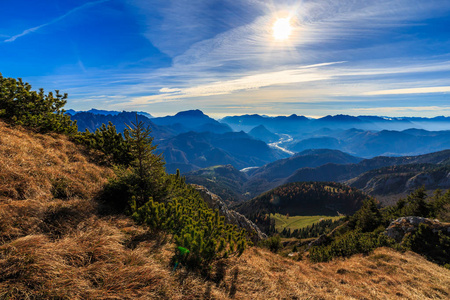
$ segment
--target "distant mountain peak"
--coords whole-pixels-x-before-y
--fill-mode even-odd
[[[287,119],[298,120],[310,120],[306,117],[301,115],[300,116],[296,114],[293,114],[289,116],[288,115]]]
[[[254,138],[261,140],[267,143],[274,142],[278,140],[279,140],[279,136],[272,132],[268,130],[265,126],[261,124],[253,128],[248,134]]]
[[[266,127],[265,126],[261,124],[262,125],[259,125],[253,128],[252,131],[255,130],[264,130],[268,131]]]
[[[66,114],[68,114],[72,116],[78,113],[90,113],[96,115],[101,115],[108,116],[106,115],[116,116],[125,113],[136,113],[140,115],[144,116],[148,118],[154,118],[152,115],[146,112],[140,111],[117,111],[101,110],[93,108],[87,111],[76,111],[72,109],[66,110]]]
[[[348,121],[357,122],[361,122],[361,120],[357,117],[341,114],[339,114],[334,116],[328,115],[324,117],[319,119],[319,120],[324,121]]]
[[[301,156],[314,154],[318,154],[335,153],[342,153],[347,154],[339,150],[333,149],[319,148],[317,149],[310,149],[304,150],[296,154],[295,156]]]
[[[190,110],[178,112],[175,116],[186,116],[197,117],[201,117],[206,116],[201,110],[197,109],[193,110]]]

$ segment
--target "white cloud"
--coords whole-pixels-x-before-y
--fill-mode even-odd
[[[384,107],[362,108],[352,108],[352,112],[360,113],[364,114],[369,113],[380,115],[399,115],[399,113],[415,113],[419,112],[424,113],[424,112],[439,113],[450,112],[450,106],[404,106],[400,107]]]
[[[158,91],[161,93],[178,93],[182,91],[181,89],[177,88],[162,88]]]
[[[383,90],[367,92],[363,93],[363,95],[373,96],[384,95],[395,95],[416,94],[441,93],[443,93],[450,92],[450,86],[441,86],[439,87],[429,87],[413,88],[395,89],[387,90]]]
[[[231,94],[238,91],[253,90],[271,86],[303,83],[330,79],[330,76],[325,73],[321,73],[316,71],[322,67],[340,63],[341,62],[328,63],[305,66],[300,66],[294,69],[246,76],[239,78],[230,80],[213,82],[185,88],[164,88],[159,90],[160,94],[138,97],[134,97],[130,104],[135,105],[142,105],[159,102],[167,100],[178,100],[186,98],[195,98]]]
[[[25,30],[21,33],[13,36],[3,41],[7,43],[12,42],[21,37],[25,36],[29,34],[37,31],[47,26],[51,25],[60,21],[72,14],[88,7],[109,1],[111,0],[98,0],[100,1],[89,2],[77,7],[73,9],[61,16],[54,19],[49,22],[30,28]]]

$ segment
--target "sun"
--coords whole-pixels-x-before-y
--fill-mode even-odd
[[[290,23],[291,19],[289,18],[278,18],[275,22],[272,28],[273,32],[273,35],[276,40],[284,40],[288,39],[292,31],[292,27]]]

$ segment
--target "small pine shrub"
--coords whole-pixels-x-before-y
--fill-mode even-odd
[[[77,133],[77,127],[76,122],[72,121],[69,116],[65,114],[63,108],[67,101],[68,94],[61,95],[57,89],[55,93],[49,92],[47,95],[42,88],[39,92],[31,90],[31,84],[23,82],[21,78],[17,79],[11,78],[4,78],[0,72],[0,118],[14,124],[28,127],[40,132],[53,132],[73,135]]]
[[[266,247],[267,248],[272,252],[277,253],[282,247],[281,239],[279,235],[275,235],[268,238],[262,242],[262,246]]]
[[[155,201],[152,198],[142,206],[138,207],[135,200],[132,201],[131,208],[133,212],[133,218],[139,223],[148,225],[151,231],[167,231],[173,234],[174,240],[177,247],[181,247],[189,250],[189,254],[181,257],[175,253],[174,257],[183,265],[189,268],[205,270],[212,261],[228,257],[232,255],[241,255],[246,247],[245,231],[237,229],[235,225],[226,224],[223,216],[220,216],[218,210],[214,211],[208,208],[206,204],[196,190],[184,183],[184,179],[179,177],[179,174],[169,176],[168,187],[170,195],[168,201]]]
[[[131,210],[129,205],[132,201],[136,202],[136,207],[140,207],[151,199],[158,201],[166,200],[167,194],[167,175],[164,168],[164,162],[161,156],[154,153],[156,147],[152,143],[153,138],[150,138],[150,129],[144,127],[143,122],[136,121],[125,133],[125,141],[115,132],[115,128],[111,124],[107,127],[103,126],[101,130],[96,132],[93,139],[101,139],[97,136],[110,136],[110,139],[117,139],[117,144],[108,151],[114,155],[115,151],[119,151],[115,156],[119,158],[125,156],[118,153],[125,151],[129,157],[130,162],[124,165],[120,164],[115,167],[116,178],[110,180],[109,184],[105,188],[100,198],[101,198],[106,205],[116,211],[121,211],[123,212]],[[121,139],[124,144],[119,143]]]
[[[350,219],[349,225],[353,228],[357,228],[364,232],[370,232],[374,230],[381,225],[382,221],[382,216],[380,210],[378,209],[376,199],[370,198],[363,202],[362,206]]]
[[[415,232],[414,232],[404,237],[403,245],[408,249],[421,254],[425,256],[430,260],[442,265],[450,264],[450,234],[446,233],[442,231],[433,232],[433,229],[428,225],[421,223]]]
[[[364,233],[359,230],[352,230],[334,239],[328,244],[319,246],[315,246],[310,249],[309,254],[310,259],[315,262],[326,262],[338,257],[348,257],[358,253],[367,254],[379,247],[388,246],[392,245],[395,242],[382,233],[378,232],[374,232]]]

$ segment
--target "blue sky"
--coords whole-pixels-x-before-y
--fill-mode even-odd
[[[35,89],[42,87],[48,91],[56,89],[69,93],[67,108],[86,110],[91,108],[117,110],[141,110],[159,116],[197,108],[214,117],[250,113],[273,115],[297,114],[315,117],[334,114],[400,116],[450,116],[450,0],[347,1],[332,0],[324,1],[198,0],[60,0],[0,1],[0,72],[6,77],[20,77],[32,84]],[[285,40],[276,40],[271,29],[276,19],[289,17],[293,33]]]

